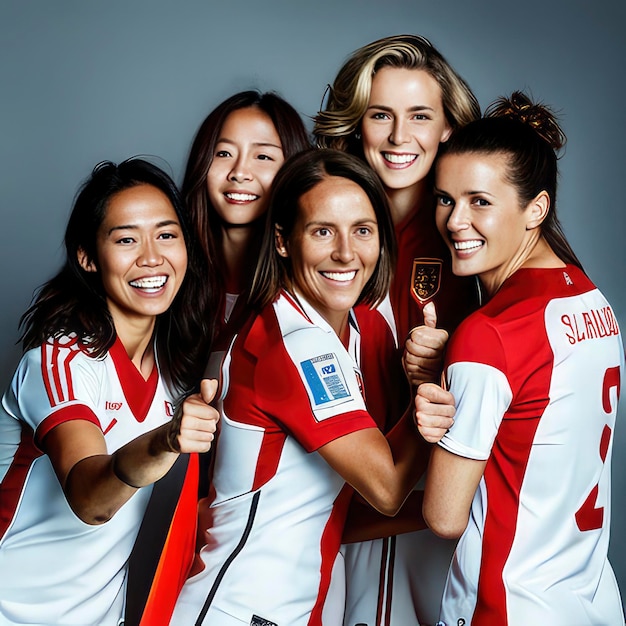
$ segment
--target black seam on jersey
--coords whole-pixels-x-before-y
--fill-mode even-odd
[[[230,565],[246,544],[252,528],[256,513],[261,492],[259,490],[254,496],[251,505],[248,518],[244,532],[238,544],[222,566],[208,594],[205,602],[201,610],[195,623],[195,626],[201,626],[214,598],[218,588]]]

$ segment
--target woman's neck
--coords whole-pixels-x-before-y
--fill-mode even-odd
[[[227,293],[239,294],[245,290],[257,259],[259,237],[258,228],[253,225],[238,227],[222,228],[222,253],[225,264],[225,285]]]
[[[415,212],[433,197],[426,181],[423,180],[418,183],[410,187],[398,189],[385,188],[389,203],[392,220],[395,226],[401,223],[411,214]]]

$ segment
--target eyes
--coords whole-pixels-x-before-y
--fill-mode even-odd
[[[456,203],[452,198],[444,194],[436,194],[436,202],[438,206],[449,208],[454,208]],[[470,206],[479,208],[491,206],[491,202],[481,196],[475,196],[469,198]]]
[[[391,113],[384,111],[375,111],[370,114],[370,119],[374,120],[385,121],[389,121],[393,120],[393,116]],[[433,118],[429,114],[422,112],[415,112],[410,115],[408,119],[411,121],[427,121]]]
[[[132,235],[124,235],[120,236],[113,240],[113,243],[122,246],[130,246],[136,243],[138,243],[139,239]],[[178,239],[181,235],[181,233],[174,230],[162,232],[157,234],[155,238],[158,241],[169,241]]]
[[[274,155],[264,152],[260,152],[252,156],[256,160],[273,162],[278,160],[278,156]],[[221,159],[234,158],[233,153],[225,149],[220,149],[222,150],[217,150],[214,156],[214,159]]]
[[[362,239],[368,239],[376,235],[377,232],[375,226],[365,225],[359,225],[353,228],[352,233],[355,237]],[[323,240],[332,238],[335,234],[335,232],[332,227],[320,226],[311,230],[311,235],[315,238]]]

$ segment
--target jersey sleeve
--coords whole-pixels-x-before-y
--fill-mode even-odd
[[[300,329],[285,336],[282,344],[276,344],[262,356],[256,368],[255,387],[259,406],[292,434],[307,451],[311,452],[339,437],[362,429],[376,427],[373,419],[367,412],[354,363],[335,336],[315,326]]]
[[[78,350],[69,350],[47,343],[26,353],[20,362],[4,401],[7,412],[17,419],[24,421],[34,430],[37,444],[55,426],[68,420],[81,419],[89,421],[100,427],[100,423],[92,407],[96,406],[98,387],[96,373],[87,361],[94,361]]]
[[[487,460],[500,425],[513,397],[512,390],[506,375],[506,359],[498,333],[482,316],[477,316],[462,325],[452,338],[447,356],[446,379],[449,391],[453,394],[456,404],[455,422],[448,432],[439,443],[445,449],[457,455],[474,460]]]

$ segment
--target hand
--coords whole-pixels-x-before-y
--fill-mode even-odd
[[[178,412],[178,419],[173,418],[168,438],[171,448],[175,451],[186,453],[197,452],[205,452],[210,449],[219,418],[219,412],[210,404],[214,399],[218,386],[218,381],[214,379],[202,379],[200,386],[200,393],[193,394],[186,398]]]
[[[444,349],[448,339],[448,333],[443,329],[436,329],[437,318],[436,309],[433,302],[429,302],[423,307],[424,325],[413,328],[405,344],[405,351],[403,357],[403,365],[406,374],[411,384],[417,386],[426,382],[435,382],[439,380],[443,366]]]
[[[420,433],[424,439],[430,443],[437,443],[454,423],[455,407],[453,395],[436,384],[426,383],[419,386],[415,399],[415,422]]]

